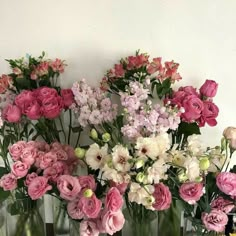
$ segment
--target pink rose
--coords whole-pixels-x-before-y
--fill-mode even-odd
[[[216,184],[220,190],[224,193],[233,197],[236,197],[236,175],[235,173],[227,172],[222,172],[218,174],[216,178]]]
[[[123,199],[118,189],[114,187],[110,188],[112,189],[109,189],[108,193],[106,195],[105,202],[105,206],[107,210],[112,211],[112,212],[117,211],[121,209],[123,204]]]
[[[61,95],[63,99],[64,103],[64,107],[66,108],[70,107],[73,102],[74,104],[74,97],[73,93],[71,89],[62,89],[61,91]]]
[[[200,199],[203,194],[203,184],[201,183],[188,182],[181,185],[179,191],[180,196],[182,199],[190,204],[194,204]]]
[[[24,163],[28,165],[28,167],[29,167],[34,164],[35,160],[37,156],[37,149],[35,147],[31,146],[28,146],[24,148],[21,155],[21,161]]]
[[[3,110],[2,114],[4,119],[9,122],[12,123],[16,123],[20,121],[21,117],[21,111],[19,107],[15,105],[9,104],[3,109]]]
[[[199,126],[202,127],[206,124],[204,123],[206,123],[211,126],[216,126],[217,123],[216,118],[217,117],[219,112],[219,108],[212,102],[208,101],[203,101],[204,108],[203,106],[203,108],[201,117],[199,119]]]
[[[16,175],[11,174],[13,173],[9,173],[4,175],[3,175],[0,180],[0,188],[1,186],[4,190],[5,191],[13,190],[16,189],[17,185],[17,180],[15,176]]]
[[[212,209],[215,209],[220,210],[226,213],[226,214],[230,212],[232,212],[230,211],[234,208],[234,204],[233,202],[223,198],[224,197],[220,197],[216,198],[216,199],[212,201],[211,206]]]
[[[110,187],[116,187],[119,191],[122,196],[125,192],[128,186],[128,183],[124,183],[126,182],[120,184],[115,182],[111,180],[109,183],[110,185]]]
[[[15,104],[21,109],[22,114],[25,114],[26,115],[28,107],[29,107],[36,98],[35,97],[35,93],[33,91],[27,90],[25,90],[20,93],[20,94],[16,96],[15,100]]]
[[[122,64],[116,64],[115,63],[114,70],[115,77],[121,78],[124,77],[125,71]]]
[[[67,211],[69,215],[72,219],[80,219],[84,218],[85,215],[84,214],[81,208],[81,205],[79,203],[80,199],[78,198],[74,199],[76,200],[70,201],[67,205]]]
[[[41,169],[45,169],[48,168],[48,167],[53,165],[53,162],[54,164],[57,160],[57,158],[56,154],[50,151],[50,152],[43,154],[45,155],[40,156],[40,167]]]
[[[59,116],[61,111],[63,107],[64,106],[63,101],[61,97],[57,95],[58,96],[52,97],[47,97],[42,100],[42,105],[41,110],[46,119],[53,119]]]
[[[102,217],[101,224],[102,222],[102,227],[104,228],[105,232],[109,234],[109,235],[113,235],[115,232],[119,231],[123,228],[125,221],[124,215],[123,214],[121,210],[120,210],[116,212],[107,211],[103,212]]]
[[[14,161],[20,160],[20,159],[22,152],[24,149],[26,145],[26,142],[24,141],[18,141],[18,142],[12,145],[8,148],[9,150],[9,152],[11,156]]]
[[[48,185],[48,179],[42,176],[37,176],[39,177],[35,177],[30,183],[28,187],[28,195],[32,198],[30,199],[34,200],[38,199],[44,195],[47,191],[52,189],[52,186]]]
[[[79,203],[84,214],[89,218],[97,218],[99,214],[101,209],[102,203],[96,196],[94,193],[91,197],[82,197]]]
[[[80,224],[80,234],[78,235],[83,236],[97,236],[99,235],[99,231],[97,227],[96,223],[90,220],[83,220]]]
[[[37,97],[38,100],[42,102],[45,98],[53,98],[58,96],[58,93],[56,89],[47,87],[41,87],[39,88],[34,91]]]
[[[85,176],[80,176],[78,177],[79,181],[80,184],[82,189],[86,189],[84,188],[91,189],[93,191],[97,190],[96,189],[96,183],[94,177],[91,175],[87,175]]]
[[[68,175],[63,175],[58,178],[57,183],[58,190],[60,191],[60,195],[63,199],[71,201],[75,199],[81,190],[81,187],[79,183],[79,180],[75,177]]]
[[[32,102],[28,104],[27,108],[25,110],[26,115],[29,119],[34,120],[39,120],[37,119],[41,118],[42,115],[41,108],[40,104],[35,100],[32,101]]]
[[[199,97],[199,93],[195,90],[197,89],[191,86],[183,86],[185,87],[181,87],[180,86],[179,91],[183,91],[185,94],[185,96],[190,95],[196,95],[194,96]]]
[[[221,232],[225,230],[225,227],[228,221],[228,219],[227,215],[223,212],[219,210],[214,209],[209,213],[203,213],[202,216],[202,221],[206,228],[206,229],[210,231]]]
[[[230,148],[234,150],[236,149],[236,128],[234,127],[228,127],[224,130],[223,134],[225,138],[226,139],[228,140]]]
[[[201,95],[206,97],[210,97],[211,98],[215,96],[217,92],[218,86],[218,85],[215,81],[211,80],[206,80],[204,84],[201,86],[200,91]]]
[[[162,183],[159,183],[154,185],[155,189],[153,195],[155,199],[153,206],[156,210],[164,210],[169,208],[172,201],[172,197],[168,187]]]
[[[61,149],[53,149],[52,152],[53,153],[56,155],[58,161],[59,160],[67,160],[68,159],[68,155],[64,150],[60,148]]]
[[[28,165],[20,161],[15,162],[12,166],[11,169],[12,175],[13,173],[16,177],[17,178],[21,178],[27,175],[29,169]]]
[[[39,176],[36,174],[38,173],[33,172],[31,173],[26,176],[26,180],[24,182],[25,186],[29,186],[29,185],[32,181],[34,179]]]

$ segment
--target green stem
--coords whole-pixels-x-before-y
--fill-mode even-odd
[[[68,139],[67,143],[70,144],[71,133],[72,125],[72,112],[70,108],[69,111],[69,126]]]

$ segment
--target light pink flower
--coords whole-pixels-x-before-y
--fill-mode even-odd
[[[15,105],[9,104],[3,109],[2,115],[5,120],[11,123],[16,123],[20,121],[21,117],[21,111],[19,107]]]
[[[115,232],[119,231],[123,228],[125,221],[124,215],[123,214],[121,210],[120,210],[116,212],[107,211],[103,212],[102,215],[101,219],[102,227],[104,228],[105,232],[109,234],[109,235],[113,235]]]
[[[153,61],[148,65],[147,70],[149,74],[152,74],[156,72],[162,68],[161,59],[161,57],[157,57],[159,58],[153,58]]]
[[[194,204],[200,199],[203,194],[203,184],[201,183],[188,182],[181,185],[179,191],[180,196],[182,199],[190,204]]]
[[[106,195],[105,202],[105,206],[107,210],[112,211],[112,212],[117,211],[121,209],[123,204],[123,199],[118,189],[114,187],[110,188],[112,189],[109,189],[108,193]]]
[[[223,212],[219,210],[214,209],[209,213],[205,213],[205,211],[202,215],[202,221],[205,226],[207,230],[212,231],[210,230],[217,232],[221,232],[225,230],[225,227],[228,221],[228,219],[227,215]]]
[[[32,200],[34,200],[38,199],[44,195],[47,191],[52,189],[52,186],[48,185],[48,179],[42,176],[37,176],[39,177],[35,177],[30,183],[28,187],[28,193]]]
[[[21,161],[26,164],[28,165],[29,168],[35,161],[36,156],[37,158],[37,149],[33,146],[28,146],[24,148],[21,155]]]
[[[9,173],[4,175],[3,175],[0,180],[0,187],[2,187],[4,191],[13,190],[17,188],[17,180],[15,176],[16,175],[11,174],[13,173]]]
[[[58,190],[60,191],[60,195],[63,199],[71,201],[75,199],[81,190],[81,187],[78,178],[68,175],[63,175],[58,178],[57,183]]]
[[[82,189],[86,189],[84,188],[91,189],[93,191],[97,190],[96,189],[96,183],[94,178],[93,175],[87,175],[85,176],[80,176],[78,177],[79,181],[80,184]]]
[[[56,154],[50,151],[51,152],[46,153],[40,157],[40,167],[41,169],[45,169],[47,168],[57,161],[57,157]]]
[[[9,152],[11,156],[14,161],[20,160],[20,157],[26,145],[26,142],[24,141],[18,141],[18,142],[12,145],[8,148],[9,150]]]
[[[75,199],[76,200],[70,201],[67,205],[67,211],[69,215],[72,219],[80,219],[84,218],[85,215],[84,214],[81,208],[82,207],[80,203],[79,205],[80,198],[79,197]]]
[[[80,224],[80,236],[97,236],[99,235],[99,231],[95,222],[91,220],[83,220]]]
[[[230,212],[231,212],[231,211],[234,207],[234,203],[231,201],[223,198],[223,197],[220,197],[216,198],[216,199],[212,201],[211,206],[212,209],[215,209],[220,210],[226,213],[226,214]]]
[[[201,95],[206,97],[210,97],[211,98],[215,96],[217,92],[218,86],[218,84],[213,80],[206,80],[202,86],[201,85],[200,91]]]
[[[155,189],[153,195],[155,199],[155,203],[154,201],[153,206],[156,210],[164,210],[169,208],[172,201],[172,196],[170,191],[168,187],[162,183],[158,183],[160,184],[155,184],[154,187]]]
[[[216,183],[219,189],[224,193],[233,197],[236,197],[236,175],[235,173],[227,172],[222,172],[218,174],[216,178]]]
[[[17,178],[21,178],[27,175],[29,169],[28,165],[20,161],[15,162],[12,166],[11,169],[12,175],[13,173],[16,177]]]
[[[121,195],[123,195],[125,192],[128,186],[128,183],[124,183],[126,182],[120,184],[115,182],[111,180],[110,183],[110,187],[114,187],[118,189]]]
[[[25,186],[29,186],[29,185],[32,181],[34,179],[39,176],[36,174],[38,173],[33,172],[27,175],[26,176],[26,180],[24,182]]]
[[[51,66],[53,71],[56,72],[63,73],[64,71],[64,69],[65,65],[61,59],[56,58],[55,61],[51,61],[50,63],[50,67]]]

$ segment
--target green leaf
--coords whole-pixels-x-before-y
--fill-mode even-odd
[[[4,175],[8,173],[7,169],[4,167],[0,167],[0,178]]]
[[[21,89],[30,89],[31,88],[31,84],[30,81],[25,78],[16,78],[15,83],[16,81],[16,86]]]
[[[82,127],[80,126],[76,127],[71,127],[73,133],[78,133],[82,131]]]
[[[196,122],[193,123],[181,122],[178,129],[178,134],[182,135],[182,134],[186,136],[189,136],[193,134],[201,134],[200,131],[200,129]]]
[[[5,200],[9,197],[10,193],[10,191],[4,191],[1,187],[0,190],[0,200],[1,202]]]

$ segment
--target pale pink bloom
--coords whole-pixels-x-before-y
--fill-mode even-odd
[[[215,209],[220,210],[226,213],[226,214],[230,212],[232,212],[230,211],[234,208],[234,204],[233,201],[228,200],[223,198],[224,197],[219,196],[221,197],[219,197],[212,201],[211,206],[212,209]]]
[[[40,167],[41,169],[45,169],[48,168],[48,167],[53,165],[53,162],[54,164],[57,160],[57,157],[55,153],[51,151],[47,153],[46,153],[40,157]]]
[[[92,124],[96,124],[94,125],[99,124],[100,124],[102,120],[102,118],[101,114],[99,110],[93,110],[90,115],[89,118],[89,122]]]
[[[22,74],[22,72],[20,68],[16,67],[12,69],[14,74],[18,75]]]
[[[29,168],[35,161],[36,156],[37,158],[37,149],[33,146],[27,146],[29,147],[25,147],[22,152],[21,157],[21,161],[26,164],[27,164]]]
[[[205,226],[207,230],[212,231],[219,232],[223,232],[228,221],[228,217],[227,217],[226,213],[223,212],[219,210],[214,209],[209,213],[202,213],[202,221]]]
[[[81,190],[81,187],[78,179],[75,177],[68,175],[62,175],[58,178],[57,182],[57,186],[59,191],[60,191],[60,195],[63,199],[71,201],[75,199]]]
[[[81,208],[81,204],[79,204],[80,198],[76,198],[75,200],[71,201],[67,204],[67,211],[69,215],[72,219],[80,219],[84,218],[85,215],[84,214]]]
[[[48,185],[48,179],[42,176],[37,176],[39,177],[35,177],[30,183],[28,187],[28,193],[32,200],[34,200],[38,199],[44,195],[47,191],[52,189],[52,186]]]
[[[37,75],[42,76],[48,74],[48,70],[49,64],[47,61],[45,61],[41,62],[36,68],[36,71]]]
[[[235,173],[227,172],[222,172],[218,174],[216,178],[216,184],[220,190],[224,193],[233,197],[236,197],[236,175]]]
[[[190,204],[194,204],[200,199],[203,194],[203,184],[201,183],[188,182],[181,185],[179,191],[180,196],[182,199]]]
[[[110,187],[114,187],[118,189],[121,195],[123,195],[125,192],[128,186],[128,183],[122,182],[124,183],[117,183],[112,180],[108,183],[110,183]]]
[[[230,146],[234,151],[236,148],[236,128],[234,127],[227,127],[224,131],[223,133],[224,137],[228,140]]]
[[[0,180],[0,187],[2,187],[4,191],[6,191],[13,190],[17,188],[17,181],[16,176],[11,173],[10,173],[3,175]]]
[[[79,176],[78,179],[82,189],[92,189],[90,190],[94,191],[96,190],[96,186],[97,186],[94,178],[93,175],[88,175],[84,176]]]
[[[37,80],[38,76],[36,73],[36,71],[33,71],[30,76],[31,79],[33,80]]]
[[[38,177],[37,173],[33,172],[31,173],[26,175],[26,180],[24,182],[25,186],[29,186],[29,185],[32,181],[34,178]]]
[[[9,147],[8,150],[9,148],[9,152],[11,156],[14,161],[20,160],[21,155],[26,145],[26,142],[24,141],[19,141]]]
[[[27,175],[29,168],[27,164],[20,161],[15,162],[12,166],[11,169],[12,175],[13,173],[16,177],[17,178],[21,178]]]
[[[114,187],[110,188],[106,195],[105,202],[105,206],[107,210],[112,211],[112,212],[117,211],[121,209],[123,205],[123,199],[118,189]]]
[[[99,235],[99,231],[95,222],[91,220],[83,220],[80,224],[80,236],[97,236]]]
[[[56,58],[55,61],[51,61],[50,64],[51,67],[54,72],[56,72],[63,73],[64,71],[64,69],[65,65],[61,59]]]
[[[154,201],[153,206],[156,210],[160,211],[161,210],[165,210],[169,208],[171,204],[172,200],[172,196],[168,186],[167,186],[162,183],[158,183],[160,184],[155,184],[154,187],[155,189],[153,195],[155,199],[155,203]]]

